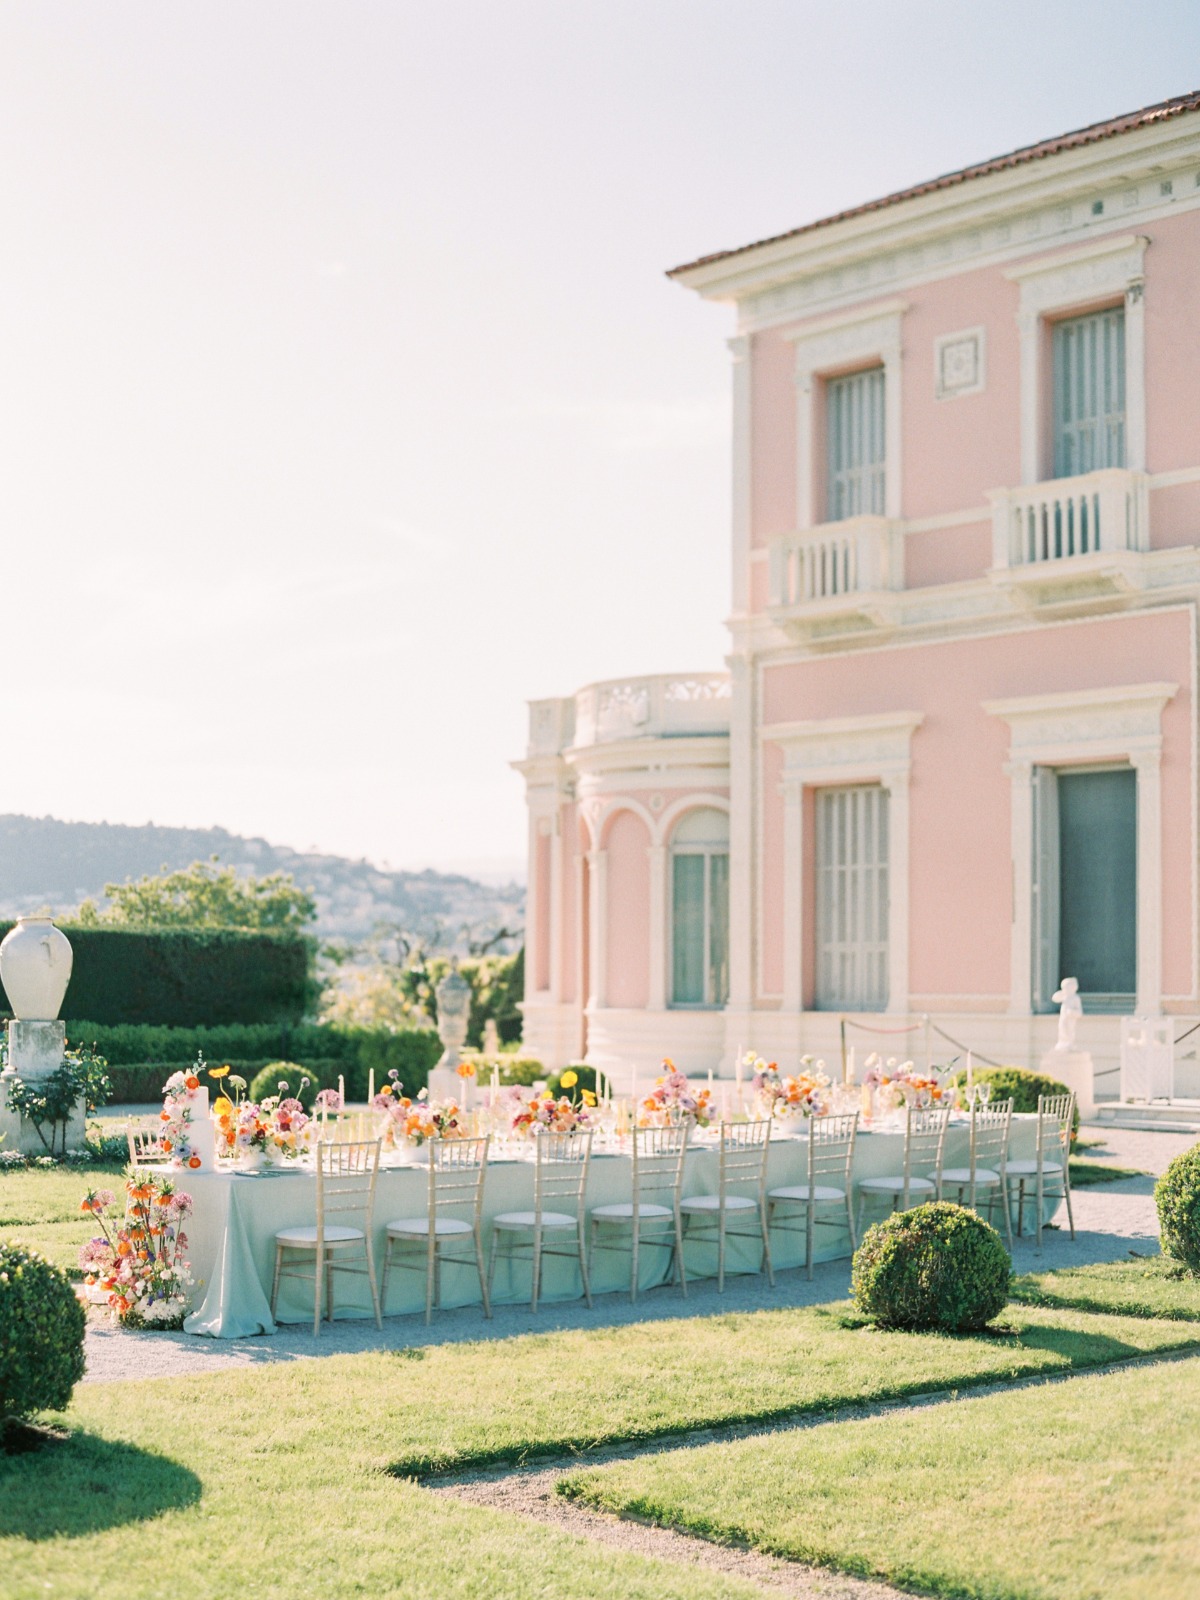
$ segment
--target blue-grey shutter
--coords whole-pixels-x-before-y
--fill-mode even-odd
[[[883,514],[885,502],[885,444],[884,371],[881,366],[827,381],[826,388],[827,471],[827,520],[836,521],[864,514]]]
[[[1118,307],[1056,323],[1053,329],[1054,400],[1054,476],[1070,477],[1109,467],[1125,467],[1125,362],[1124,309]]]
[[[888,796],[877,784],[818,790],[816,810],[816,1008],[864,1011],[885,1009],[888,997]]]
[[[1032,883],[1033,985],[1033,1010],[1046,1011],[1053,1009],[1052,997],[1065,973],[1059,970],[1060,908],[1059,824],[1056,771],[1046,767],[1035,767],[1033,775],[1033,874]]]
[[[1060,975],[1077,977],[1086,1009],[1125,1013],[1133,1006],[1136,987],[1137,866],[1136,857],[1136,772],[1129,767],[1104,771],[1076,772],[1061,769],[1057,775],[1059,835]]]
[[[708,974],[709,1002],[715,1006],[724,1006],[729,998],[729,854],[713,853],[708,857],[709,867],[708,920],[709,940]]]
[[[704,953],[705,935],[705,857],[698,853],[673,855],[672,958],[673,975],[672,996],[674,1003],[697,1005],[704,1003],[705,975]]]

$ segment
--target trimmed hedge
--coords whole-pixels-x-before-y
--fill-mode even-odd
[[[178,1026],[298,1022],[316,1001],[312,969],[313,942],[299,935],[224,930],[130,929],[108,926],[64,925],[74,953],[73,969],[62,1012],[68,1023],[84,1018],[103,1024],[144,1023]],[[0,939],[15,924],[0,922]]]
[[[0,1244],[0,1422],[28,1417],[42,1411],[62,1411],[68,1406],[74,1386],[84,1374],[84,1340],[86,1314],[65,1272],[29,1246],[16,1241]]]
[[[1200,1143],[1173,1159],[1154,1188],[1164,1252],[1182,1263],[1191,1274],[1200,1276]]]
[[[393,1068],[398,1071],[408,1093],[415,1094],[425,1085],[443,1047],[432,1029],[412,1029],[396,1033],[308,1024],[290,1028],[263,1026],[180,1029],[127,1025],[111,1028],[83,1022],[68,1028],[71,1042],[93,1044],[109,1062],[108,1074],[113,1086],[110,1102],[118,1104],[146,1103],[160,1099],[163,1082],[174,1071],[193,1067],[200,1053],[211,1067],[227,1064],[250,1084],[267,1065],[281,1061],[300,1065],[318,1087],[336,1087],[339,1075],[344,1077],[348,1100],[365,1101],[372,1068],[379,1087]]]
[[[870,1227],[853,1259],[851,1288],[856,1307],[880,1327],[951,1332],[978,1331],[1007,1305],[1012,1264],[997,1231],[967,1208],[947,1202],[931,1202],[894,1214]]]
[[[991,1099],[997,1101],[1013,1098],[1013,1113],[1037,1113],[1039,1096],[1054,1096],[1069,1093],[1068,1085],[1047,1075],[1014,1066],[973,1068],[974,1082],[986,1082],[992,1085]],[[1080,1120],[1078,1102],[1075,1104],[1072,1137],[1077,1136]],[[961,1086],[966,1085],[966,1071],[961,1069],[955,1076],[955,1082]]]

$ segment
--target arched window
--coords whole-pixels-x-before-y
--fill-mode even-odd
[[[728,999],[729,847],[728,815],[711,807],[688,811],[674,830],[671,845],[671,958],[673,1006],[723,1007]]]

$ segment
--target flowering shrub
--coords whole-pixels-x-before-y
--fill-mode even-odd
[[[711,1096],[708,1088],[698,1089],[691,1084],[685,1074],[677,1069],[669,1058],[662,1062],[664,1071],[649,1092],[640,1102],[638,1110],[638,1122],[640,1126],[661,1125],[690,1118],[699,1126],[707,1127],[711,1118]]]
[[[26,1417],[43,1410],[63,1411],[69,1403],[74,1386],[83,1376],[86,1314],[65,1273],[33,1248],[16,1241],[0,1243],[0,1421]]]
[[[158,1173],[134,1168],[127,1177],[123,1225],[115,1226],[110,1214],[118,1199],[111,1189],[89,1190],[80,1207],[98,1223],[102,1232],[82,1247],[78,1261],[89,1287],[99,1286],[121,1324],[131,1327],[181,1328],[186,1313],[192,1280],[186,1256],[187,1237],[181,1224],[192,1209],[192,1198]]]

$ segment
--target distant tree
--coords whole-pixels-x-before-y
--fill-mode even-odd
[[[196,861],[188,868],[148,875],[136,880],[104,885],[107,904],[101,907],[86,899],[76,912],[76,920],[85,924],[108,924],[142,928],[229,929],[302,933],[316,919],[317,909],[313,896],[296,885],[291,874],[276,872],[260,878],[252,874],[242,876],[214,856],[208,862]]]

